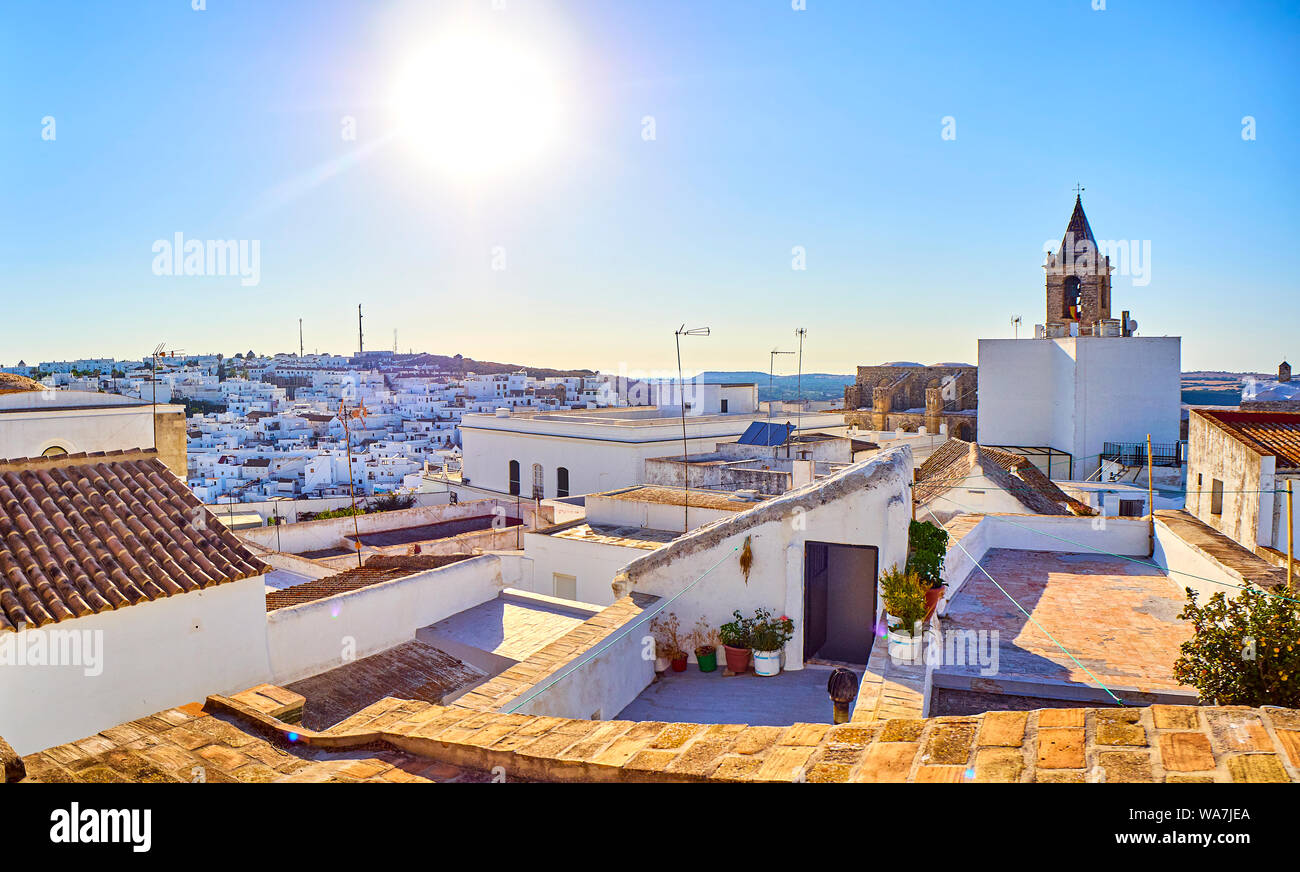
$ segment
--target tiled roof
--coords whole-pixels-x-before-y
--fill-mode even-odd
[[[621,490],[596,494],[592,496],[624,501],[645,502],[683,506],[687,498],[687,491],[683,488],[648,485],[641,485]],[[689,492],[689,506],[739,512],[753,507],[756,502],[738,497],[730,493],[692,489]]]
[[[26,625],[41,626],[263,574],[269,571],[234,535],[214,519],[180,479],[170,472],[152,449],[0,461],[0,632]]]
[[[959,489],[972,473],[974,466],[978,463],[984,475],[1013,496],[1031,513],[1054,515],[1076,514],[1085,515],[1093,513],[1090,508],[1065,493],[1025,457],[1008,451],[982,446],[952,438],[936,449],[918,469],[914,495],[918,504],[925,504],[955,489]],[[959,509],[967,499],[960,494],[953,501]]]
[[[1077,244],[1085,240],[1089,242],[1095,252],[1097,245],[1082,205],[1080,196],[1076,196],[1076,202],[1058,253],[1058,257],[1066,257],[1068,253],[1078,252]],[[1067,240],[1071,241],[1071,245],[1067,248]]]
[[[487,678],[487,674],[436,647],[417,640],[413,640],[288,685],[287,689],[306,698],[300,723],[311,729],[325,730],[341,722],[379,700],[390,697],[441,704],[447,696]]]
[[[437,568],[468,559],[475,555],[465,554],[449,555],[374,555],[363,566],[286,588],[269,592],[265,595],[267,612],[357,590],[373,585]]]
[[[1300,468],[1300,412],[1268,411],[1214,411],[1206,409],[1195,409],[1192,413],[1202,416],[1261,454],[1276,456],[1278,468]]]

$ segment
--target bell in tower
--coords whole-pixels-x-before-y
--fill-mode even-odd
[[[1110,258],[1101,254],[1082,206],[1081,187],[1061,245],[1056,253],[1048,255],[1044,266],[1046,273],[1046,321],[1050,333],[1070,335],[1072,324],[1080,335],[1090,335],[1097,321],[1110,318]]]

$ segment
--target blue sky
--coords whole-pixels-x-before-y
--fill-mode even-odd
[[[1146,334],[1183,335],[1183,368],[1271,370],[1282,356],[1300,357],[1296,331],[1297,145],[1300,140],[1300,14],[1295,3],[1198,3],[1068,0],[996,3],[812,1],[796,12],[788,0],[563,2],[449,3],[208,0],[202,12],[183,0],[102,4],[51,1],[8,10],[0,24],[0,294],[6,319],[0,363],[86,356],[141,357],[160,341],[189,352],[293,351],[301,316],[308,349],[347,354],[356,348],[356,304],[366,305],[367,347],[400,347],[541,366],[650,370],[675,366],[672,331],[683,321],[714,332],[683,347],[687,369],[766,369],[769,349],[794,346],[793,328],[808,327],[804,370],[842,372],[888,360],[975,361],[977,338],[1010,336],[1014,314],[1028,331],[1044,318],[1042,242],[1062,235],[1079,181],[1092,227],[1101,240],[1150,240],[1149,284],[1114,277],[1114,308],[1130,308]],[[393,81],[403,59],[453,26],[451,18],[537,46],[562,85],[563,118],[556,144],[527,166],[467,183],[394,139]],[[152,244],[180,232],[187,238],[258,240],[261,281],[248,288],[235,276],[155,276]],[[341,138],[342,118],[356,118],[356,141]],[[790,269],[795,245],[806,250],[806,270]],[[1256,139],[1242,140],[1242,117],[1255,118]],[[955,118],[956,139],[941,138],[944,117]],[[55,118],[55,139],[41,138],[45,117]],[[654,116],[655,139],[643,139],[644,117]],[[494,250],[504,251],[506,269],[492,269]]]

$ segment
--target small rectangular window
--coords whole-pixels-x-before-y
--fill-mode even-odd
[[[720,404],[720,411],[724,414],[728,412],[728,399],[721,399]]]
[[[1211,490],[1211,514],[1216,515],[1221,515],[1223,511],[1223,482],[1218,479],[1212,479]]]
[[[553,573],[553,595],[558,598],[573,600],[577,600],[576,585],[576,577],[572,575],[559,573]]]

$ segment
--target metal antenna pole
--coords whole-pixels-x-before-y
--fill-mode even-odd
[[[684,380],[680,350],[680,337],[684,335],[693,336],[710,336],[710,327],[687,329],[683,323],[675,333],[677,357],[679,373],[679,402],[681,409],[683,460],[684,507],[684,533],[689,533],[689,475],[688,448],[686,424],[686,410]]]
[[[769,363],[769,393],[767,423],[768,423],[767,434],[767,439],[771,438],[772,405],[774,401],[773,387],[774,367],[774,362],[775,356],[783,354],[793,354],[796,352],[788,351],[781,351],[774,349],[770,352]]]
[[[799,342],[797,388],[797,393],[798,405],[796,411],[796,420],[795,435],[798,436],[801,427],[802,399],[801,379],[802,375],[802,359],[803,345],[807,332],[806,328],[796,328],[795,332]]]

